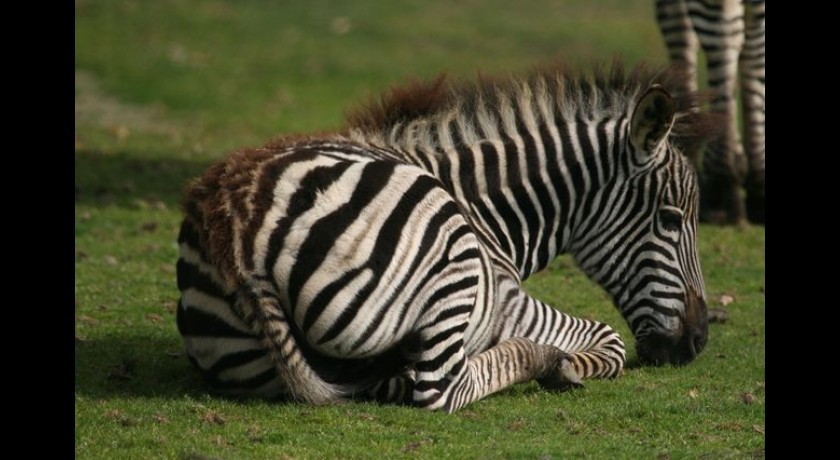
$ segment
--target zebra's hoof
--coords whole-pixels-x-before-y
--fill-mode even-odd
[[[757,187],[747,188],[746,205],[747,218],[752,224],[765,225],[765,193],[763,185],[759,188]]]
[[[581,388],[584,386],[570,359],[566,356],[561,359],[560,364],[548,372],[547,375],[537,380],[540,385],[548,389],[558,391],[564,391],[576,388]]]

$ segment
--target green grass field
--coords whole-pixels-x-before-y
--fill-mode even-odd
[[[495,394],[453,415],[396,407],[354,403],[323,407],[222,399],[208,396],[187,361],[174,323],[176,243],[180,195],[187,180],[202,173],[212,162],[239,147],[257,145],[284,133],[329,130],[340,126],[345,109],[410,76],[428,77],[443,71],[459,76],[522,70],[561,54],[573,63],[585,66],[620,55],[631,64],[642,59],[661,64],[666,60],[649,0],[551,1],[508,2],[499,0],[417,1],[159,1],[75,1],[75,452],[77,458],[675,458],[763,458],[765,445],[765,322],[764,318],[765,232],[763,227],[724,228],[701,226],[699,243],[710,307],[727,309],[729,321],[710,325],[710,344],[697,360],[684,368],[637,367],[633,345],[629,343],[630,366],[619,380],[587,382],[586,389],[552,394],[531,383]],[[578,271],[571,259],[561,258],[527,282],[531,292],[565,311],[611,323],[629,340],[632,334],[605,294]]]

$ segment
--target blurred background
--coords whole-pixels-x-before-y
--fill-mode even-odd
[[[284,133],[338,128],[348,107],[410,76],[429,77],[444,72],[459,76],[522,70],[559,56],[583,66],[621,56],[630,64],[642,60],[665,64],[665,49],[654,20],[652,0],[534,0],[515,2],[498,0],[398,1],[340,1],[336,0],[223,2],[219,1],[76,1],[75,96],[76,100],[75,145],[76,152],[142,152],[186,159],[216,157],[239,146],[257,144]]]

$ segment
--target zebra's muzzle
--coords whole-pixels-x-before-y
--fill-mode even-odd
[[[656,331],[638,340],[637,345],[637,351],[640,359],[644,364],[661,365],[669,363],[675,365],[687,364],[696,358],[704,348],[708,339],[708,324],[706,303],[702,297],[692,293],[687,296],[685,315],[682,321],[682,328],[676,333],[671,333]]]

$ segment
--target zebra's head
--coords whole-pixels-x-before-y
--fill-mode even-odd
[[[708,326],[704,284],[699,263],[696,242],[698,195],[697,173],[687,159],[669,140],[675,120],[675,101],[660,85],[652,85],[638,100],[625,130],[619,177],[606,199],[615,203],[599,220],[597,233],[585,255],[577,258],[584,270],[609,291],[636,338],[638,356],[642,362],[659,365],[667,363],[684,364],[693,360],[707,343]]]

